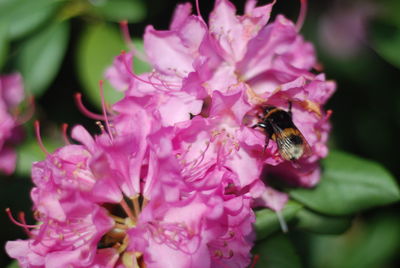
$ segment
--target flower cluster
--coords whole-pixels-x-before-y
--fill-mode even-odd
[[[12,146],[20,140],[21,136],[17,127],[19,125],[14,114],[13,114],[14,110],[24,98],[24,93],[21,76],[18,74],[12,74],[0,76],[0,172],[7,174],[13,173],[16,163],[16,154]]]
[[[323,111],[322,106],[334,90],[334,83],[325,81],[324,74],[314,74],[311,70],[316,63],[312,46],[303,40],[294,24],[281,15],[268,24],[273,3],[258,7],[255,0],[247,0],[244,15],[237,16],[235,8],[228,0],[217,0],[207,25],[201,16],[191,15],[191,4],[182,4],[177,7],[169,30],[159,31],[150,26],[146,29],[144,40],[147,59],[154,68],[152,72],[138,75],[131,69],[134,53],[121,53],[106,73],[106,77],[116,89],[125,91],[125,97],[106,112],[105,104],[103,116],[89,115],[105,122],[99,125],[102,133],[93,137],[81,126],[74,126],[70,136],[80,144],[68,144],[48,155],[46,160],[33,164],[32,175],[35,186],[31,193],[38,225],[30,226],[23,221],[17,224],[25,227],[30,239],[7,242],[7,253],[25,267],[247,267],[251,261],[250,251],[255,237],[252,227],[255,217],[252,208],[261,205],[280,211],[288,197],[265,185],[262,179],[267,173],[275,173],[295,184],[306,186],[315,185],[319,178],[318,160],[327,154],[326,141],[330,126],[328,122],[329,113]],[[246,120],[258,106],[267,104],[286,109],[289,102],[293,105],[293,120],[313,152],[293,163],[282,158],[275,142],[270,142],[264,150],[266,133],[250,127]]]

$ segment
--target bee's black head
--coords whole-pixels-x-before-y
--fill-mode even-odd
[[[270,112],[272,110],[276,108],[275,106],[265,105],[266,106],[262,106],[262,110],[264,114],[266,114]]]

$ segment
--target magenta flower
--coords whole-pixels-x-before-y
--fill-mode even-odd
[[[169,30],[159,32],[149,25],[144,36],[146,52],[150,62],[155,68],[155,72],[138,77],[125,69],[126,76],[137,84],[127,91],[127,95],[138,93],[158,99],[160,89],[164,91],[162,102],[172,97],[167,95],[190,94],[191,100],[184,103],[189,107],[180,111],[183,120],[189,113],[196,115],[195,103],[200,100],[204,102],[202,116],[230,117],[234,115],[236,122],[236,129],[243,128],[242,121],[246,112],[252,112],[259,104],[275,106],[287,111],[290,101],[293,105],[293,121],[305,138],[312,150],[312,154],[300,160],[300,165],[295,166],[279,156],[276,145],[271,141],[264,155],[260,154],[258,159],[271,166],[270,172],[279,173],[293,183],[305,186],[314,186],[319,180],[318,160],[327,154],[326,142],[330,128],[328,120],[330,114],[323,111],[323,106],[335,89],[334,82],[325,80],[325,76],[311,71],[316,62],[313,46],[304,40],[299,33],[296,25],[279,14],[274,22],[267,24],[273,3],[256,8],[256,1],[247,1],[244,15],[237,17],[235,8],[228,0],[218,0],[210,16],[210,21],[208,27],[200,17],[190,15],[190,3],[178,6]],[[231,101],[235,94],[242,94],[235,107],[228,108],[234,113],[207,114],[220,109],[221,104]],[[261,152],[266,139],[254,131],[242,130],[254,137],[251,142]],[[176,117],[176,113],[165,113],[174,109],[178,102],[172,102],[171,108],[162,113],[162,117]],[[247,145],[242,144],[251,139],[245,138],[239,142],[239,148],[243,149],[247,147],[247,153],[251,154]],[[130,61],[125,60],[125,66],[130,66]],[[163,120],[172,123],[179,120]],[[146,93],[141,88],[147,88]]]
[[[250,207],[250,197],[227,191],[233,175],[229,170],[209,169],[201,177],[195,167],[183,166],[173,154],[174,141],[168,137],[176,136],[176,129],[161,127],[159,116],[153,115],[127,98],[113,106],[118,115],[109,120],[101,135],[93,137],[81,126],[73,127],[72,137],[83,145],[67,145],[48,155],[46,160],[33,164],[32,175],[35,186],[31,192],[37,225],[27,225],[22,218],[22,223],[14,222],[25,229],[30,238],[26,240],[9,241],[5,248],[10,256],[17,259],[22,267],[137,267],[145,263],[146,267],[171,267],[178,264],[182,267],[201,267],[221,263],[236,263],[244,268],[250,261],[250,251],[252,244],[252,226],[254,214]],[[190,182],[195,179],[205,181],[209,179],[216,183],[196,189]],[[227,247],[223,241],[231,241],[232,247]],[[156,256],[169,256],[164,260]],[[134,128],[138,124],[142,125],[140,129]]]
[[[124,98],[107,110],[103,101],[103,115],[96,115],[87,111],[77,97],[80,108],[89,116],[104,123],[98,123],[102,133],[93,137],[81,126],[74,126],[71,137],[80,145],[67,145],[48,155],[45,161],[35,163],[31,172],[35,187],[31,192],[38,225],[27,225],[22,218],[20,224],[29,235],[29,239],[7,242],[6,249],[9,255],[17,259],[23,267],[110,267],[247,267],[251,261],[250,251],[255,238],[252,226],[255,220],[252,207],[260,206],[269,207],[279,213],[289,197],[264,184],[263,174],[276,173],[293,184],[313,186],[319,181],[319,160],[327,154],[326,143],[330,129],[329,114],[322,107],[335,89],[334,82],[326,81],[323,74],[310,72],[316,62],[312,45],[304,41],[298,31],[299,27],[279,14],[274,22],[268,23],[273,3],[258,8],[254,0],[247,1],[244,15],[237,16],[235,8],[228,0],[217,0],[208,25],[200,16],[191,15],[191,4],[178,5],[169,31],[157,31],[150,25],[146,30],[144,40],[147,57],[155,71],[138,75],[131,69],[134,52],[124,53],[118,56],[105,75],[116,89],[125,92]],[[254,123],[260,122],[258,111],[261,105],[275,106],[289,114],[289,105],[293,106],[293,120],[312,151],[293,161],[283,157],[274,138],[267,133],[253,128]],[[266,145],[266,137],[271,141]]]
[[[13,148],[15,144],[19,142],[21,136],[18,130],[18,123],[16,118],[15,109],[24,98],[24,93],[22,81],[22,77],[18,74],[12,74],[8,75],[0,76],[0,171],[9,174],[13,173],[16,165],[16,153]]]

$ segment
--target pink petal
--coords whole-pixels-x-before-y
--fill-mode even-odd
[[[225,53],[224,57],[228,62],[233,63],[238,61],[242,59],[246,49],[247,41],[245,37],[245,32],[243,26],[240,22],[236,16],[236,9],[234,5],[227,0],[216,0],[214,9],[210,15],[210,19],[209,24],[210,32],[219,43],[219,44]]]
[[[87,147],[90,152],[94,153],[95,151],[95,145],[93,137],[90,134],[84,127],[80,125],[75,125],[77,126],[74,126],[71,132],[71,137]]]
[[[188,1],[187,3],[179,4],[177,6],[174,12],[172,20],[170,25],[170,29],[173,30],[177,30],[183,26],[184,26],[184,23],[186,20],[190,15],[192,11],[192,6]]]
[[[17,156],[15,151],[8,147],[5,147],[0,150],[0,170],[6,174],[11,174],[13,173],[15,169]]]
[[[22,77],[19,73],[15,73],[15,74],[0,76],[0,93],[7,104],[9,108],[13,107],[19,104],[24,98],[24,89],[23,84]]]
[[[189,72],[193,71],[192,63],[193,59],[187,47],[183,45],[181,40],[175,31],[157,31],[151,26],[147,26],[144,37],[144,42],[145,50],[150,61],[154,65],[156,69],[165,74],[174,75],[186,76]]]

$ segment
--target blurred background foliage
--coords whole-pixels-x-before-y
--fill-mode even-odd
[[[398,213],[399,205],[381,206],[397,200],[398,190],[387,170],[398,179],[400,174],[398,137],[400,130],[400,0],[310,0],[305,24],[302,31],[306,39],[313,42],[317,50],[321,68],[329,79],[337,80],[338,90],[328,104],[328,108],[333,110],[333,131],[330,141],[332,149],[343,150],[370,160],[355,160],[349,155],[337,152],[332,154],[326,161],[323,183],[315,193],[295,189],[290,191],[293,200],[288,203],[282,213],[289,225],[289,234],[282,234],[275,214],[266,210],[257,212],[258,220],[256,226],[259,240],[254,250],[260,257],[257,267],[397,267],[400,247],[400,217]],[[120,20],[127,20],[134,42],[139,49],[143,49],[141,38],[146,25],[152,24],[158,29],[167,29],[176,4],[185,1],[145,0],[0,0],[0,73],[22,72],[27,96],[35,96],[36,108],[34,118],[25,125],[26,139],[18,148],[19,158],[16,173],[8,178],[0,174],[0,208],[10,207],[14,213],[25,211],[31,223],[29,193],[32,185],[29,176],[32,161],[42,160],[44,156],[37,145],[33,133],[33,119],[40,119],[45,146],[51,150],[62,144],[61,126],[64,122],[70,125],[82,124],[94,133],[98,132],[94,121],[83,116],[76,107],[73,96],[77,92],[83,92],[83,102],[91,111],[100,111],[98,81],[102,79],[105,68],[111,64],[114,56],[127,49],[118,27]],[[1,227],[0,238],[2,248],[5,241],[24,237],[24,233],[10,222],[4,212],[0,214]],[[278,0],[272,15],[282,13],[296,21],[299,8],[299,0]],[[110,104],[121,96],[105,84],[106,99]],[[213,6],[213,1],[200,1],[202,16],[207,17]],[[144,63],[136,60],[134,68],[138,72],[145,72],[149,67]],[[5,267],[11,261],[2,250],[0,256],[0,266]],[[353,194],[365,186],[373,190],[364,196]],[[330,185],[342,185],[345,190],[337,194]],[[342,199],[348,200],[354,207],[339,207]],[[245,1],[233,1],[242,13]],[[335,172],[335,166],[339,166],[349,172]],[[260,0],[260,5],[270,2]],[[376,200],[370,196],[381,196]],[[18,267],[13,262],[10,267]],[[362,209],[362,213],[353,214]],[[377,182],[376,177],[383,178]]]

